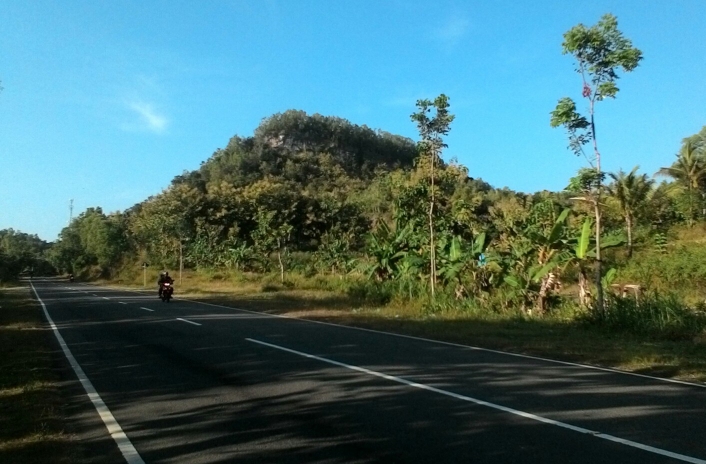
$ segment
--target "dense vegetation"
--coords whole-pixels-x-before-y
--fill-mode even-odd
[[[197,170],[176,177],[167,189],[124,212],[105,215],[100,208],[89,208],[64,229],[48,255],[58,269],[88,276],[114,275],[147,262],[158,268],[177,269],[181,256],[185,267],[204,270],[229,269],[235,272],[276,273],[286,285],[291,274],[340,276],[344,288],[376,304],[405,299],[426,301],[425,310],[431,313],[453,307],[461,310],[520,311],[543,314],[572,304],[593,308],[595,288],[586,277],[595,259],[595,232],[591,205],[574,199],[586,170],[567,180],[567,191],[529,194],[494,188],[480,180],[469,177],[466,167],[436,157],[434,217],[437,296],[430,300],[430,155],[410,140],[354,126],[344,120],[292,111],[266,119],[251,138],[234,137],[225,149],[219,150]],[[603,193],[603,287],[610,289],[610,284],[637,284],[649,292],[640,296],[645,304],[698,314],[686,306],[704,298],[694,291],[694,283],[706,282],[706,270],[693,255],[705,253],[694,241],[679,240],[677,249],[673,244],[678,237],[698,236],[703,227],[706,185],[706,130],[684,140],[674,164],[659,171],[672,181],[658,184],[638,171],[609,173]],[[615,320],[609,308],[635,309],[635,298],[624,300],[608,295],[605,315],[589,311],[586,317]],[[693,332],[701,326],[693,321]]]
[[[0,283],[5,281],[14,280],[23,272],[27,273],[34,272],[45,275],[54,273],[54,266],[49,262],[47,253],[51,245],[35,235],[31,235],[10,229],[0,230]]]
[[[617,96],[617,70],[632,71],[642,56],[617,30],[616,19],[607,14],[595,27],[578,26],[565,34],[564,52],[574,55],[583,81],[582,97],[590,102],[590,115],[578,115],[573,99],[560,99],[550,124],[568,129],[570,148],[582,156],[584,145],[591,144],[595,154],[561,192],[522,193],[493,187],[470,176],[466,166],[443,160],[444,137],[451,129],[453,120],[447,96],[419,101],[412,119],[419,129],[420,142],[333,118],[291,110],[265,119],[250,137],[235,136],[194,171],[177,176],[168,188],[123,212],[106,214],[99,208],[90,208],[71,222],[48,252],[44,243],[36,248],[61,271],[90,276],[112,276],[137,270],[144,261],[158,268],[226,269],[232,272],[275,273],[285,286],[294,274],[312,277],[338,276],[339,288],[377,305],[395,301],[421,301],[427,315],[447,310],[543,315],[573,307],[580,318],[640,333],[672,337],[691,337],[706,326],[698,283],[706,282],[706,268],[697,257],[706,254],[700,239],[706,219],[706,129],[683,140],[675,160],[655,174],[665,177],[659,184],[635,167],[628,172],[603,173],[595,137],[595,103]],[[2,241],[0,249],[4,256],[20,256]],[[639,285],[623,297],[623,284]]]

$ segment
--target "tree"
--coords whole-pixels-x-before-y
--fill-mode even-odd
[[[280,211],[276,210],[267,210],[261,207],[256,214],[257,228],[252,233],[256,248],[262,252],[266,267],[267,265],[267,260],[273,251],[277,253],[278,262],[280,270],[281,283],[284,283],[284,273],[285,269],[282,255],[287,253],[287,245],[291,239],[292,229],[289,218]]]
[[[630,40],[624,37],[617,27],[617,17],[606,13],[597,24],[589,28],[580,23],[564,34],[563,54],[571,54],[577,62],[576,70],[581,76],[583,85],[582,96],[589,102],[588,117],[577,113],[576,104],[571,98],[565,97],[560,100],[551,115],[550,123],[552,127],[564,126],[569,135],[569,148],[577,155],[584,155],[597,174],[598,181],[596,186],[594,206],[597,249],[595,276],[597,291],[597,310],[603,314],[603,299],[601,281],[602,276],[600,247],[601,217],[600,199],[601,191],[601,156],[598,147],[595,118],[595,103],[606,98],[615,98],[619,90],[616,84],[618,77],[617,71],[620,67],[625,73],[634,70],[642,59],[642,52],[633,46]],[[593,157],[588,157],[583,148],[588,142],[593,144]]]
[[[677,156],[677,160],[669,167],[662,167],[656,174],[660,176],[665,176],[673,178],[678,184],[682,188],[686,189],[688,197],[689,216],[686,221],[691,225],[693,221],[693,196],[695,192],[702,191],[706,180],[706,160],[703,159],[704,153],[703,145],[698,148],[697,142],[690,139],[685,139],[681,149]]]
[[[435,168],[439,161],[441,150],[447,146],[441,137],[447,135],[450,130],[450,125],[454,118],[448,111],[449,104],[447,95],[440,94],[433,102],[427,99],[418,100],[416,104],[419,111],[411,115],[411,119],[417,124],[421,139],[419,146],[420,156],[430,158],[430,199],[428,216],[429,220],[430,242],[430,282],[431,294],[434,298],[436,276],[436,262],[434,238],[434,227],[435,183]],[[433,107],[436,111],[435,117],[429,117]]]
[[[50,245],[42,240],[37,236],[24,233],[10,229],[0,230],[0,282],[17,279],[22,271],[27,270],[33,270],[35,275],[45,275],[52,274],[56,271],[46,260],[46,252],[50,249]]]
[[[646,174],[639,176],[636,173],[640,166],[636,166],[631,172],[626,174],[622,169],[617,173],[609,173],[609,176],[613,179],[613,183],[607,188],[609,194],[614,197],[617,201],[626,223],[628,257],[632,256],[633,247],[632,234],[635,221],[635,214],[639,207],[645,202],[654,182],[648,178]]]
[[[697,150],[706,150],[706,126],[704,126],[699,132],[691,136],[684,139],[683,142],[684,144],[689,143]]]
[[[170,187],[157,196],[149,198],[141,204],[139,211],[130,218],[130,230],[136,241],[147,248],[156,259],[164,266],[174,265],[178,263],[181,271],[184,244],[193,239],[196,234],[195,230],[196,218],[204,216],[205,198],[202,193],[186,184],[177,184]]]

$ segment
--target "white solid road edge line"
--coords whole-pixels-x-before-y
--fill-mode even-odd
[[[110,411],[72,354],[48,312],[46,306],[39,296],[37,291],[32,282],[29,283],[43,309],[45,315],[65,355],[92,403],[124,457],[128,464],[145,464],[143,460]]]
[[[187,323],[199,326],[203,325],[202,324],[194,322],[181,318],[176,318],[176,320],[182,321]]]
[[[440,389],[376,371],[357,366],[351,365],[276,345],[245,337],[247,341],[330,364],[402,384],[484,406],[532,420],[556,426],[636,448],[652,453],[695,464],[706,464],[706,460],[680,454],[595,431],[576,426],[544,417],[463,395]]]
[[[181,298],[180,300],[204,305],[224,308],[258,315],[329,326],[384,335],[455,347],[498,354],[515,357],[588,369],[643,378],[664,382],[697,387],[702,388],[706,388],[706,384],[697,383],[642,374],[618,369],[564,361],[554,359],[516,353],[451,342],[379,330],[365,328],[309,319],[277,314],[272,314],[227,306]]]

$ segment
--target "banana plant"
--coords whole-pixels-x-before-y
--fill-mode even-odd
[[[227,248],[225,260],[225,265],[229,268],[233,268],[237,270],[240,270],[246,267],[249,262],[253,259],[253,249],[243,242],[239,243],[232,243],[230,247]]]
[[[477,277],[477,271],[480,261],[480,257],[485,251],[488,245],[484,231],[469,242],[464,241],[460,236],[455,236],[449,240],[448,238],[442,238],[438,243],[437,257],[439,255],[439,262],[438,275],[446,285],[455,285],[455,292],[458,299],[469,291],[463,286],[463,277],[467,274],[475,281]]]
[[[572,265],[577,266],[579,273],[579,301],[582,306],[587,307],[591,306],[591,293],[589,289],[589,281],[587,274],[593,260],[597,255],[595,242],[591,237],[591,233],[593,229],[593,222],[590,218],[586,218],[583,224],[580,236],[572,240],[574,246],[568,250],[563,258],[564,268]],[[622,237],[615,236],[611,237],[604,237],[601,241],[601,250],[618,247],[624,244],[626,240]],[[605,288],[615,278],[615,270],[611,268],[602,279],[602,284]]]
[[[568,245],[566,221],[571,210],[567,207],[559,215],[548,233],[534,230],[527,230],[523,241],[512,246],[511,250],[510,265],[511,270],[504,280],[513,290],[516,296],[520,296],[522,300],[522,309],[529,310],[533,305],[541,312],[545,312],[547,300],[551,294],[560,284],[556,271],[562,264],[565,259],[565,251]]]
[[[397,269],[394,277],[400,292],[407,295],[410,300],[414,298],[423,281],[423,270],[427,261],[421,256],[414,251],[406,252],[404,257],[397,262]]]
[[[400,229],[399,227],[393,232],[384,220],[379,222],[375,231],[370,233],[368,237],[368,242],[367,251],[373,262],[367,267],[366,272],[369,279],[375,278],[380,281],[389,279],[395,276],[398,270],[398,263],[409,253],[408,240],[413,228],[409,225]]]
[[[522,303],[522,310],[527,311],[536,305],[541,312],[546,310],[546,299],[556,283],[557,276],[552,271],[556,269],[560,264],[560,255],[554,255],[550,261],[545,263],[537,263],[531,264],[522,259],[527,257],[522,250],[515,250],[517,254],[514,256],[524,263],[517,267],[508,275],[504,278],[504,282],[512,288],[514,296],[520,296]]]
[[[319,264],[330,270],[332,274],[344,273],[348,271],[348,264],[351,260],[350,255],[351,245],[354,240],[353,232],[343,232],[337,227],[321,235],[319,247],[315,254],[317,260]]]

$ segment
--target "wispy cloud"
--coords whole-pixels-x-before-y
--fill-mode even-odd
[[[452,47],[456,45],[465,37],[469,30],[470,26],[469,20],[463,17],[455,17],[448,20],[438,28],[435,31],[434,37],[443,44],[448,47]]]
[[[138,121],[125,127],[130,130],[142,130],[157,133],[162,133],[166,130],[168,123],[168,119],[157,111],[152,104],[140,100],[127,102],[127,107],[137,115]]]

